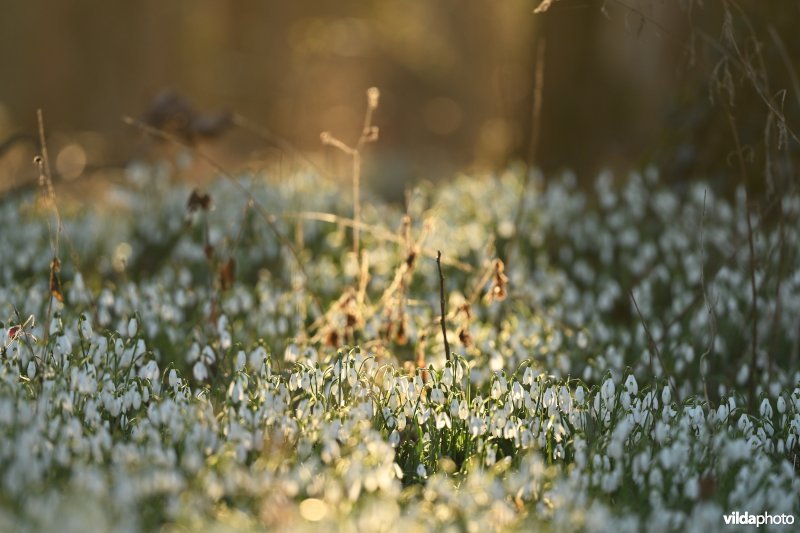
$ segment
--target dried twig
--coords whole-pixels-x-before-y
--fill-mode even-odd
[[[440,321],[443,338],[446,359],[449,363],[451,359],[451,355],[446,329],[446,311],[445,294],[444,283],[445,279],[443,273],[441,265],[441,251],[437,251],[437,265],[439,274],[440,288],[440,297],[441,317]]]
[[[331,133],[326,131],[321,133],[320,137],[323,144],[334,147],[351,157],[352,161],[353,195],[353,218],[356,223],[353,227],[353,249],[357,262],[359,258],[359,249],[360,215],[361,211],[360,200],[361,152],[365,144],[377,141],[379,133],[378,127],[372,125],[372,117],[379,104],[379,90],[375,87],[371,87],[367,92],[367,108],[365,114],[364,123],[361,134],[355,145],[351,147],[335,137]]]
[[[699,359],[700,369],[700,374],[703,384],[706,401],[710,406],[710,404],[705,367],[704,363],[713,350],[716,339],[717,331],[717,319],[714,306],[709,299],[705,277],[705,257],[704,230],[706,211],[706,195],[707,191],[704,191],[703,206],[700,228],[700,242],[701,264],[700,276],[701,286],[704,301],[706,305],[709,320],[710,338],[709,343],[706,349]]]
[[[651,353],[651,361],[654,354],[658,359],[664,372],[667,376],[669,384],[675,397],[680,401],[677,388],[671,376],[667,371],[667,368],[661,356],[659,348],[652,335],[642,314],[632,291],[629,294],[634,305],[648,339],[648,346]]]
[[[755,393],[754,389],[757,358],[758,335],[757,322],[758,318],[757,311],[757,292],[755,275],[756,265],[753,230],[751,218],[752,205],[749,198],[747,173],[743,147],[741,145],[733,114],[728,106],[726,106],[727,116],[735,144],[736,152],[741,174],[741,178],[745,193],[745,214],[747,222],[750,269],[751,301],[751,353],[752,360],[749,376],[749,388],[751,403]]]
[[[34,158],[34,163],[37,167],[39,172],[39,184],[43,191],[46,202],[51,208],[55,216],[56,228],[54,232],[48,218],[48,228],[50,236],[52,259],[50,263],[49,286],[50,297],[48,303],[45,322],[43,326],[43,350],[47,350],[47,343],[49,335],[50,322],[54,297],[60,302],[65,301],[61,290],[60,277],[61,262],[59,256],[62,223],[52,182],[52,175],[47,147],[42,109],[37,109],[38,130],[41,153]]]
[[[512,261],[512,254],[518,241],[522,223],[524,219],[526,193],[530,184],[530,176],[537,158],[540,135],[541,117],[544,77],[545,53],[545,40],[543,36],[537,45],[535,78],[533,92],[531,136],[527,158],[528,168],[524,175],[517,206],[513,231],[505,256],[507,262]]]

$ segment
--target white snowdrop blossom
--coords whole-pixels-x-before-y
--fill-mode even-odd
[[[193,367],[193,375],[195,379],[200,382],[205,381],[208,375],[207,369],[205,365],[202,361],[197,361]]]
[[[626,379],[624,386],[626,391],[630,394],[634,396],[638,394],[638,384],[634,376],[631,373]]]
[[[785,414],[786,410],[786,403],[784,397],[781,395],[777,397],[776,403],[776,407],[779,414]]]
[[[579,405],[583,405],[585,398],[585,391],[582,385],[580,385],[575,389],[574,396],[575,402]]]
[[[768,398],[764,398],[760,405],[759,411],[761,416],[765,418],[772,418],[773,414],[773,410]]]

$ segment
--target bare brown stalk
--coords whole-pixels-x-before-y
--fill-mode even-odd
[[[637,302],[632,291],[629,294],[634,305],[648,339],[648,346],[651,353],[651,362],[653,354],[657,357],[666,376],[667,376],[668,382],[672,390],[674,397],[680,401],[680,400],[677,388],[671,376],[668,372],[667,368],[661,356],[661,354],[657,344],[651,333],[643,316],[640,310]]]
[[[703,206],[700,228],[700,243],[701,263],[700,278],[703,297],[707,310],[709,322],[710,336],[709,344],[704,352],[699,358],[700,372],[707,404],[710,404],[705,366],[705,362],[714,348],[717,332],[717,319],[714,307],[709,298],[705,278],[705,257],[704,230],[706,211],[706,191],[704,191]]]
[[[43,328],[43,350],[47,350],[47,345],[54,298],[61,302],[64,300],[60,283],[60,276],[61,262],[59,256],[62,222],[55,195],[45,133],[42,109],[37,109],[37,116],[39,140],[41,151],[41,155],[35,157],[34,162],[39,172],[39,184],[43,191],[46,203],[53,211],[56,227],[54,231],[48,218],[48,228],[50,236],[51,252],[52,258],[50,263],[49,286],[49,295],[46,319]]]
[[[367,108],[365,114],[364,123],[361,134],[355,145],[352,147],[335,137],[329,131],[322,132],[320,136],[323,145],[331,146],[351,157],[352,161],[353,207],[353,218],[356,223],[353,227],[353,249],[357,262],[359,258],[359,249],[361,208],[360,203],[361,154],[361,152],[365,144],[374,142],[378,140],[379,131],[378,127],[372,125],[372,117],[379,104],[379,91],[376,87],[372,87],[367,90]]]
[[[528,168],[524,175],[519,195],[512,235],[505,256],[506,260],[510,262],[514,251],[517,245],[522,222],[524,218],[526,193],[530,184],[530,175],[537,159],[541,126],[541,115],[543,95],[545,56],[545,38],[541,37],[537,44],[535,77],[532,97],[531,136],[527,157]]]
[[[443,338],[446,359],[449,363],[451,359],[451,355],[446,329],[446,308],[444,282],[445,280],[441,265],[441,251],[437,251],[437,265],[439,274],[440,294],[440,300],[441,316],[440,321]]]
[[[752,302],[751,307],[751,353],[752,360],[749,375],[749,390],[751,403],[755,394],[754,389],[757,358],[758,335],[757,324],[757,292],[755,275],[756,265],[756,260],[754,247],[753,230],[751,219],[752,204],[749,197],[747,172],[744,152],[740,142],[739,136],[734,117],[729,107],[726,106],[727,115],[732,134],[734,139],[737,157],[740,169],[742,185],[745,192],[745,213],[747,221],[748,235],[748,244],[750,267],[750,278]]]

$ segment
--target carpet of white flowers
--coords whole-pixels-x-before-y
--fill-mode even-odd
[[[730,511],[800,515],[800,222],[800,197],[779,197],[764,216],[752,211],[752,252],[743,193],[725,199],[704,185],[668,186],[651,171],[626,177],[599,176],[592,192],[579,191],[573,177],[533,178],[524,189],[521,169],[495,176],[458,178],[445,185],[422,185],[408,194],[405,207],[363,201],[359,258],[353,252],[348,190],[303,172],[282,181],[258,175],[213,184],[209,199],[169,180],[167,168],[138,166],[97,205],[59,205],[64,230],[58,233],[52,207],[34,193],[3,199],[0,209],[0,531],[313,530],[407,531],[446,527],[470,531],[542,528],[633,531],[718,530]],[[436,251],[441,249],[451,358],[446,360],[441,331]]]

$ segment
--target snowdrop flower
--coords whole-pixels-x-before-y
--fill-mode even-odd
[[[442,374],[442,384],[446,386],[447,388],[451,388],[453,384],[453,378],[454,380],[453,372],[450,366],[446,366]]]
[[[508,419],[503,429],[503,437],[507,439],[518,439],[518,429],[516,424],[513,419]]]
[[[457,398],[453,398],[451,401],[450,406],[450,412],[451,416],[456,417],[458,416],[459,410],[459,402]]]
[[[201,359],[206,365],[212,365],[216,360],[216,356],[211,346],[206,345],[202,350]]]
[[[562,385],[559,391],[558,401],[560,410],[564,413],[570,413],[572,410],[572,398],[567,387]]]
[[[740,369],[738,373],[736,378],[737,384],[742,385],[746,383],[749,376],[749,368],[747,364],[744,364]]]
[[[231,382],[228,392],[228,395],[232,402],[236,405],[240,404],[244,399],[244,390],[240,379],[236,379]]]
[[[194,342],[190,347],[187,353],[187,362],[191,363],[195,361],[199,358],[200,354],[200,348],[198,343]]]
[[[427,473],[426,469],[424,465],[420,463],[417,467],[416,472],[417,476],[423,479],[427,479]]]
[[[135,337],[138,331],[138,323],[135,317],[132,317],[129,321],[127,327],[127,337],[131,338]]]
[[[300,350],[297,344],[291,342],[286,348],[284,352],[284,361],[288,363],[293,363],[297,361],[300,355]],[[341,368],[337,360],[337,362],[338,368]],[[338,372],[336,372],[337,377],[338,376]]]
[[[492,399],[497,400],[501,397],[503,391],[502,391],[499,379],[496,379],[493,383],[491,388],[490,395]]]
[[[669,385],[665,385],[662,389],[661,399],[663,405],[669,405],[671,402],[671,391]]]
[[[72,352],[72,345],[68,337],[64,335],[59,335],[56,339],[55,345],[53,349],[53,355],[58,359],[63,359]]]
[[[620,401],[622,406],[625,411],[629,410],[631,406],[631,400],[630,393],[626,390],[620,394]]]
[[[717,413],[717,418],[719,421],[724,423],[728,419],[729,409],[727,403],[723,403],[718,406]]]
[[[444,393],[440,388],[436,387],[431,390],[431,401],[438,405],[443,405],[445,401],[445,397]]]
[[[482,418],[476,416],[472,416],[470,420],[469,430],[472,437],[476,437],[484,433],[485,429],[484,424]]]
[[[173,368],[169,371],[168,378],[168,383],[171,388],[175,388],[176,387],[178,383],[178,379],[176,370]]]
[[[583,405],[585,398],[585,391],[582,385],[579,385],[575,390],[574,394],[574,398],[576,402],[580,405]]]
[[[742,414],[739,419],[738,423],[738,427],[741,432],[747,435],[752,431],[752,423],[749,418],[747,414]]]
[[[768,398],[764,398],[761,403],[759,411],[762,418],[772,418],[773,414],[773,410]]]
[[[786,403],[784,398],[781,394],[776,401],[776,406],[779,414],[784,414],[786,411]]]
[[[523,374],[523,378],[522,380],[523,384],[530,386],[533,382],[534,377],[533,375],[533,371],[530,366],[528,366]]]
[[[247,362],[247,356],[243,350],[239,350],[236,357],[235,370],[239,372],[243,371],[245,366]]]
[[[608,410],[610,411],[614,409],[616,399],[615,392],[615,386],[613,380],[609,377],[603,384],[601,388],[601,393],[603,397],[604,402]]]
[[[91,340],[93,335],[92,325],[90,319],[84,314],[82,314],[80,319],[79,326],[79,331],[82,338],[86,340]]]
[[[469,412],[468,407],[466,400],[462,399],[460,403],[459,404],[458,414],[458,418],[462,420],[466,420],[468,416]]]
[[[524,399],[524,390],[519,382],[515,381],[512,386],[511,393],[511,398],[514,404],[517,408],[521,407]]]
[[[436,413],[435,418],[436,428],[440,430],[447,426],[448,429],[452,428],[452,424],[451,420],[449,416],[446,412]]]
[[[655,437],[659,444],[664,445],[669,435],[669,426],[665,423],[661,421],[657,421],[655,428]]]
[[[202,361],[197,361],[193,367],[193,375],[196,380],[201,382],[205,380],[208,375],[206,367]]]
[[[638,385],[636,380],[633,374],[629,374],[626,380],[624,385],[625,389],[630,395],[634,396],[638,394]]]
[[[400,434],[398,430],[394,429],[391,433],[388,440],[390,445],[394,448],[395,448],[399,445],[400,441]]]
[[[232,344],[232,338],[230,332],[227,330],[222,330],[219,335],[220,343],[220,348],[226,351],[231,348]]]

